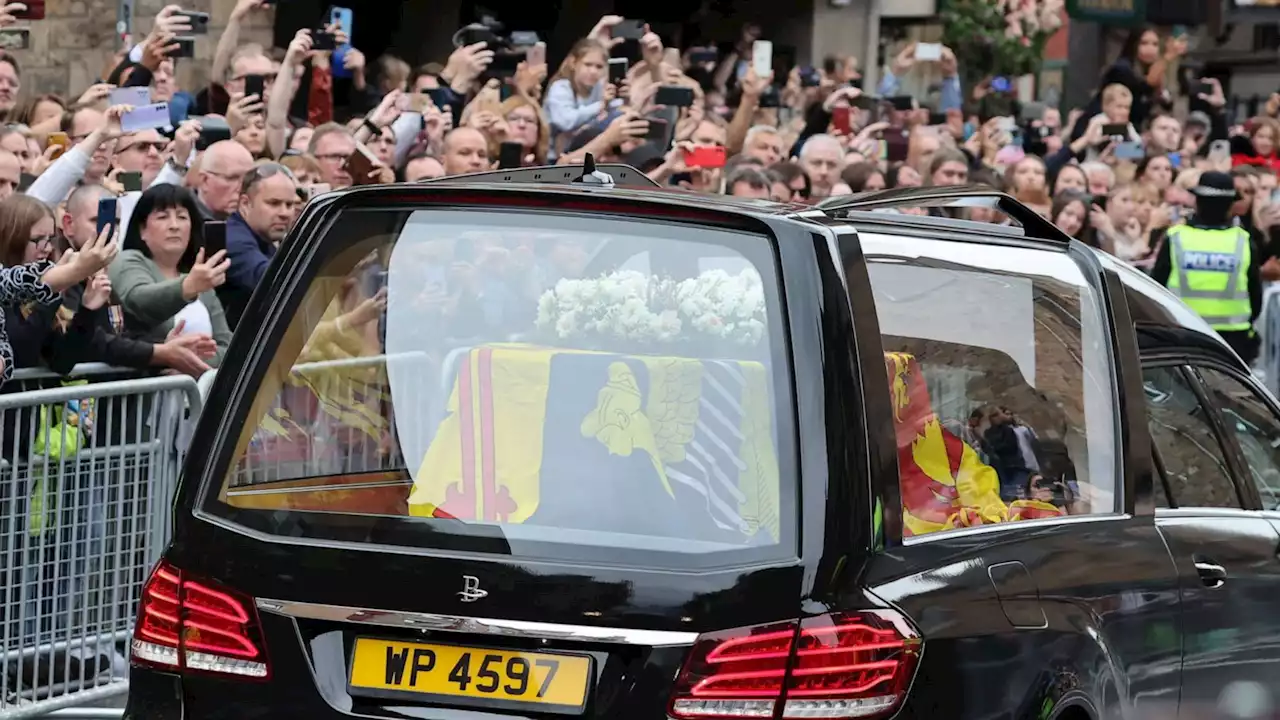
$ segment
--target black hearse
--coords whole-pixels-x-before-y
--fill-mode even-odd
[[[194,435],[176,501],[174,539],[144,589],[134,635],[128,717],[149,720],[241,718],[877,718],[1167,718],[1268,703],[1279,678],[1279,409],[1237,358],[1195,315],[1142,275],[1079,244],[1007,196],[976,188],[921,188],[862,194],[808,208],[656,190],[628,167],[555,167],[351,190],[313,199],[255,294]],[[1011,219],[1001,226],[903,209],[989,206]]]

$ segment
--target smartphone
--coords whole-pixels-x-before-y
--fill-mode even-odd
[[[56,146],[60,148],[52,156],[54,160],[70,149],[71,145],[69,136],[64,132],[54,132],[49,134],[46,144],[46,149],[51,146]]]
[[[1106,195],[1094,195],[1092,198],[1091,204],[1098,207],[1100,209],[1106,211],[1108,198]]]
[[[121,172],[117,174],[117,178],[125,192],[142,192],[142,173],[137,171],[132,172]]]
[[[1021,122],[1026,123],[1042,120],[1046,109],[1045,103],[1028,101],[1020,104],[1019,115]]]
[[[353,12],[349,7],[330,6],[327,16],[329,25],[341,27],[349,42],[335,48],[330,66],[333,77],[348,78],[353,74],[346,68],[344,59],[351,46],[350,43],[353,36]]]
[[[915,109],[915,102],[913,96],[895,96],[887,99],[895,111],[909,111]]]
[[[764,78],[772,75],[773,46],[771,41],[765,40],[757,40],[753,42],[752,51],[752,68],[758,78]]]
[[[231,139],[232,135],[229,125],[224,118],[215,116],[204,116],[197,118],[202,126],[196,145],[197,151],[203,151],[214,143]]]
[[[546,63],[546,43],[537,40],[529,49],[526,53],[526,63],[531,66],[542,65]]]
[[[224,221],[205,221],[203,227],[203,246],[205,250],[205,257],[208,258],[217,253],[227,249],[227,223]]]
[[[174,43],[178,45],[168,56],[172,58],[194,58],[195,54],[195,38],[191,36],[182,36],[174,39]]]
[[[930,112],[928,123],[931,126],[939,126],[947,124],[947,115],[943,112]]]
[[[1007,77],[997,76],[990,81],[990,88],[992,92],[1001,93],[1008,93],[1012,91],[1012,83]]]
[[[850,107],[846,106],[837,106],[832,109],[832,119],[831,123],[834,129],[839,133],[847,135],[851,133]]]
[[[324,27],[311,30],[312,44],[312,50],[321,51],[333,51],[336,47],[336,40],[335,35],[327,31]]]
[[[684,161],[687,166],[693,168],[703,168],[710,169],[723,168],[726,161],[726,149],[721,146],[700,146],[684,152]]]
[[[500,144],[499,157],[499,169],[509,169],[521,167],[524,153],[524,148],[522,144],[517,142],[504,142]]]
[[[717,49],[713,48],[701,48],[693,50],[689,53],[690,64],[697,65],[717,63],[719,57]]]
[[[915,49],[915,59],[918,61],[933,62],[940,61],[942,57],[942,45],[939,43],[917,43]]]
[[[872,111],[878,109],[881,101],[876,98],[864,95],[861,95],[851,100],[851,106],[857,109],[867,111]]]
[[[1113,124],[1109,123],[1102,126],[1102,133],[1104,137],[1111,138],[1128,138],[1129,135],[1128,126],[1124,124]]]
[[[437,108],[443,111],[451,107],[450,104],[452,97],[451,92],[446,88],[434,88],[426,91],[426,94]]]
[[[30,48],[31,40],[29,28],[9,28],[0,30],[0,49],[12,51],[15,50],[26,50]]]
[[[651,142],[666,151],[668,142],[667,135],[669,124],[666,120],[661,118],[647,117],[648,129],[644,138],[647,142]]]
[[[610,58],[608,62],[608,80],[610,84],[617,85],[626,79],[629,68],[629,62],[627,58]]]
[[[675,107],[691,107],[694,102],[694,93],[691,88],[680,86],[660,86],[654,96],[654,104],[662,106]]]
[[[1214,85],[1204,80],[1197,81],[1195,92],[1199,95],[1207,95],[1212,96],[1215,90]]]
[[[800,80],[800,84],[802,88],[818,87],[821,83],[821,75],[817,69],[809,66],[801,68],[799,72]]]
[[[163,128],[169,126],[171,122],[168,103],[156,103],[136,108],[124,114],[121,118],[121,128],[124,133],[131,133],[146,130]]]
[[[1230,144],[1228,140],[1214,140],[1210,147],[1209,159],[1215,163],[1224,161],[1230,157],[1231,153],[1230,148]]]
[[[151,94],[150,87],[129,87],[117,88],[110,91],[108,102],[110,106],[125,105],[137,108],[151,104]]]
[[[312,198],[331,191],[331,186],[328,184],[319,183],[305,186],[304,186],[308,192],[308,196]]]
[[[328,24],[338,26],[347,34],[349,39],[353,30],[353,11],[349,8],[338,6],[330,6],[326,15]]]
[[[96,219],[97,223],[97,231],[100,236],[106,228],[116,226],[118,221],[117,216],[118,200],[114,197],[105,197],[99,199]]]
[[[644,34],[644,20],[625,19],[611,29],[611,37],[627,40],[639,40]]]
[[[1134,161],[1142,159],[1145,155],[1145,145],[1140,141],[1131,141],[1116,144],[1113,149],[1113,156],[1120,160]]]
[[[357,145],[355,149],[348,157],[344,166],[351,176],[354,185],[374,184],[370,176],[381,164],[364,145]]]
[[[256,95],[260,101],[264,99],[266,79],[264,75],[256,74],[252,74],[244,76],[244,93],[246,97]]]
[[[41,20],[45,19],[45,0],[22,0],[22,4],[26,6],[25,10],[14,12],[13,15],[16,19],[29,20]]]
[[[208,33],[209,29],[210,16],[209,13],[196,11],[180,11],[174,15],[187,18],[191,27],[190,33],[203,35]]]

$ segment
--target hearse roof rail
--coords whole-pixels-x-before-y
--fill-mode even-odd
[[[593,185],[599,187],[620,187],[638,189],[658,189],[662,186],[634,167],[623,164],[596,164],[592,156],[588,153],[582,165],[557,165],[504,169],[420,180],[419,183],[505,183],[524,184]],[[603,176],[607,176],[611,182],[606,182]]]
[[[999,210],[1020,224],[1026,237],[1065,244],[1071,240],[1068,236],[1033,210],[1005,193],[983,186],[960,186],[896,188],[847,196],[832,197],[816,205],[817,209],[832,217],[840,217],[851,211],[865,211],[917,207],[962,208],[983,207]]]

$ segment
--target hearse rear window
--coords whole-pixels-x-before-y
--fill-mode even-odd
[[[344,246],[311,281],[260,386],[220,491],[207,510],[273,534],[561,559],[605,557],[699,565],[728,553],[764,559],[794,554],[797,498],[785,437],[791,424],[781,309],[772,246],[765,236],[655,222],[496,211],[418,210],[389,225],[384,211],[355,226],[395,230]]]

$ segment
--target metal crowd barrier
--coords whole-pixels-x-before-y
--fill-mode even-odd
[[[96,364],[76,367],[69,381],[41,371],[18,370],[13,381],[20,391],[0,394],[0,691],[0,720],[52,715],[63,717],[121,717],[118,707],[84,707],[116,703],[126,695],[129,641],[141,588],[171,533],[170,507],[190,430],[203,405],[198,382],[186,376],[128,377],[129,371]]]

